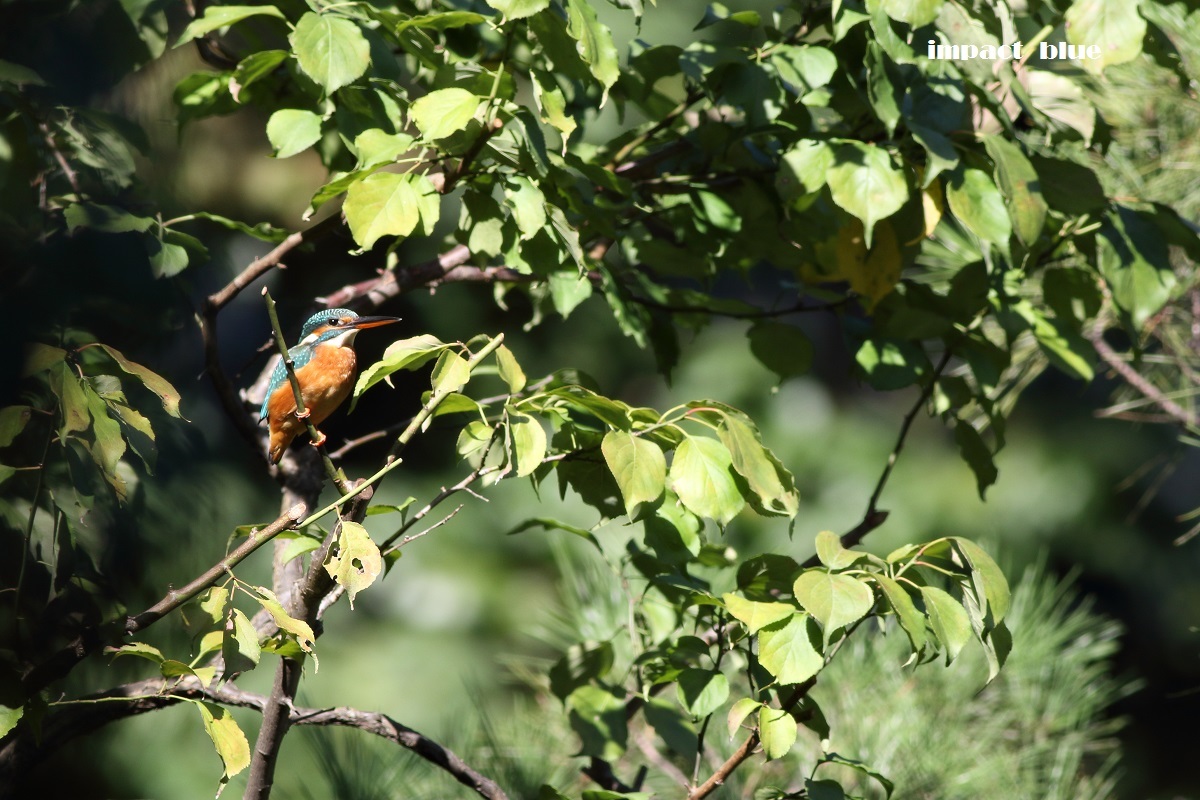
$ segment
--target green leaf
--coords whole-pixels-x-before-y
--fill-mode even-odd
[[[453,351],[445,350],[440,355],[432,373],[431,385],[433,390],[448,393],[458,391],[469,381],[471,368],[468,361]]]
[[[594,756],[608,760],[616,760],[624,751],[628,732],[626,720],[624,699],[601,687],[586,685],[574,690],[566,699],[569,723],[581,740],[581,755]]]
[[[692,561],[699,555],[703,544],[701,532],[703,524],[700,519],[682,507],[673,494],[667,493],[652,515],[646,517],[643,521],[646,546],[652,549],[659,559],[669,564],[680,564]]]
[[[919,654],[923,652],[926,639],[924,615],[917,609],[911,597],[902,585],[893,579],[881,574],[874,574],[870,577],[880,586],[889,605],[895,613],[902,628],[908,636],[914,653]]]
[[[81,381],[65,362],[60,362],[52,368],[50,376],[50,388],[59,399],[63,419],[59,434],[65,437],[68,433],[86,431],[91,423],[87,400]]]
[[[249,619],[241,610],[234,608],[226,622],[223,633],[221,651],[225,663],[224,672],[225,677],[251,670],[260,663],[261,649],[257,631]]]
[[[372,386],[382,380],[389,380],[391,374],[402,369],[415,370],[451,346],[428,334],[418,336],[394,342],[386,348],[381,359],[371,365],[360,374],[353,393],[355,399]]]
[[[998,473],[994,464],[992,452],[977,430],[967,420],[958,420],[955,425],[954,437],[960,453],[975,475],[980,498],[984,500],[986,489],[995,483]]]
[[[98,344],[118,365],[122,370],[140,380],[144,386],[159,397],[165,410],[172,416],[183,419],[179,409],[180,396],[171,383],[156,373],[141,365],[126,359],[120,351],[103,344]]]
[[[852,565],[861,559],[867,558],[868,554],[848,549],[842,546],[840,537],[834,532],[826,530],[818,533],[816,537],[816,553],[822,564],[831,569],[844,569]]]
[[[758,722],[759,736],[765,753],[768,760],[783,758],[790,751],[796,740],[798,733],[798,724],[788,711],[763,705],[759,710]]]
[[[747,626],[748,631],[752,634],[767,626],[789,619],[796,613],[796,608],[789,604],[777,602],[763,602],[748,600],[735,594],[727,593],[722,598],[730,614]]]
[[[215,586],[210,588],[198,604],[212,622],[217,623],[226,618],[226,609],[230,596],[229,588],[221,586]]]
[[[411,136],[403,133],[389,134],[379,128],[370,128],[355,136],[353,149],[358,158],[358,167],[363,168],[386,163],[392,163],[401,155],[411,150],[415,139]]]
[[[610,642],[582,643],[571,645],[563,655],[548,671],[551,692],[557,697],[564,700],[576,689],[591,682],[603,680],[612,668],[614,661],[614,649]]]
[[[777,374],[781,380],[807,373],[811,367],[813,358],[813,348],[811,342],[798,327],[777,322],[766,321],[756,323],[748,330],[751,352],[766,367]]]
[[[565,142],[576,128],[578,123],[573,115],[567,111],[567,103],[562,90],[558,85],[553,76],[543,70],[532,68],[531,73],[534,98],[542,119],[560,132]]]
[[[502,344],[496,351],[496,360],[499,376],[505,383],[511,393],[518,393],[525,387],[527,379],[525,374],[510,350]]]
[[[914,29],[928,24],[936,20],[944,0],[880,0],[883,10],[892,19],[909,24]]]
[[[568,19],[567,31],[577,42],[577,50],[579,55],[588,66],[593,76],[600,82],[604,89],[600,105],[603,106],[609,90],[617,80],[620,70],[617,51],[610,29],[599,22],[594,9],[587,0],[565,0]]]
[[[792,478],[762,443],[759,434],[751,426],[734,415],[728,414],[722,416],[717,430],[718,436],[729,452],[734,469],[745,478],[750,489],[758,497],[762,512],[794,517],[798,509],[798,498]]]
[[[488,5],[499,11],[509,20],[525,18],[544,10],[550,6],[550,0],[486,0]]]
[[[1109,213],[1100,230],[1097,242],[1100,272],[1111,290],[1113,299],[1120,308],[1129,314],[1135,328],[1141,329],[1149,319],[1160,311],[1168,300],[1176,284],[1174,272],[1171,268],[1167,247],[1159,230],[1140,213],[1124,206],[1118,206],[1116,210]]]
[[[990,613],[995,623],[1002,621],[1010,608],[1010,590],[1005,576],[993,559],[981,547],[971,540],[960,537],[949,537],[970,569],[972,580],[981,596],[986,598],[987,607],[981,610]]]
[[[889,61],[882,48],[877,42],[869,42],[866,54],[867,80],[866,85],[868,98],[876,115],[888,131],[888,135],[892,136],[901,117],[901,97],[903,93],[893,82],[887,68]]]
[[[275,243],[281,242],[291,234],[285,229],[276,227],[264,222],[252,225],[208,212],[195,212],[190,215],[195,218],[212,222],[231,230],[235,230],[263,241]]]
[[[782,199],[789,203],[817,191],[826,184],[828,171],[834,160],[834,153],[831,147],[824,141],[801,139],[782,155],[776,179],[776,187]]]
[[[814,643],[814,637],[819,635],[814,624],[810,626],[810,616],[802,612],[795,612],[788,618],[763,627],[759,632],[758,658],[761,665],[773,675],[778,683],[786,685],[801,683],[816,675],[824,665],[824,659]]]
[[[840,628],[846,628],[864,617],[874,605],[874,595],[870,588],[854,576],[840,573],[831,573],[821,569],[810,569],[801,573],[794,583],[794,592],[797,600],[806,611],[822,625],[826,646],[831,639],[833,632]]]
[[[404,237],[412,233],[421,219],[421,181],[428,184],[428,178],[411,174],[400,174],[389,172],[378,172],[350,185],[344,205],[344,212],[355,241],[364,249],[370,249],[379,238],[388,235]]]
[[[995,177],[1012,220],[1014,230],[1021,241],[1027,246],[1032,245],[1040,236],[1048,209],[1047,200],[1034,188],[1040,186],[1039,177],[1033,166],[1017,144],[1002,137],[993,135],[984,138],[985,147],[995,166]]]
[[[946,664],[949,665],[958,655],[965,643],[970,639],[972,632],[969,616],[961,604],[946,592],[936,587],[922,586],[920,590],[925,605],[926,613],[933,631],[946,655]]]
[[[106,652],[112,655],[114,659],[121,656],[130,655],[145,659],[160,665],[165,660],[160,650],[152,645],[140,642],[134,642],[115,648],[107,648]]]
[[[289,54],[286,50],[273,49],[254,52],[244,58],[238,65],[233,74],[232,81],[240,87],[239,92],[249,86],[274,72],[287,58]],[[209,7],[210,10],[218,7]]]
[[[13,708],[0,704],[0,740],[16,727],[23,715],[24,711],[24,706]]]
[[[258,586],[253,589],[258,596],[256,600],[272,617],[274,624],[282,631],[293,636],[301,650],[306,653],[313,654],[312,647],[315,642],[315,637],[311,627],[307,622],[291,617],[285,610],[275,594],[264,587]]]
[[[528,240],[546,226],[547,219],[545,198],[541,190],[527,177],[519,175],[509,179],[506,186],[506,204],[512,208],[514,218],[520,231],[522,240]]]
[[[687,509],[699,516],[713,519],[723,526],[739,513],[745,503],[733,477],[731,456],[727,448],[718,440],[688,436],[676,449],[669,472],[669,485]]]
[[[835,164],[828,171],[828,182],[834,203],[863,222],[866,247],[871,247],[875,222],[890,216],[900,209],[909,196],[903,172],[894,167],[887,151],[879,147],[859,142],[851,142],[837,147]]]
[[[1002,195],[988,174],[982,170],[960,166],[950,174],[946,184],[946,197],[951,211],[966,229],[983,241],[1005,246],[1012,232],[1012,225]]]
[[[29,421],[32,415],[31,407],[26,405],[15,405],[0,409],[0,447],[6,447],[11,444],[15,437],[21,433]]]
[[[211,739],[224,768],[221,784],[225,783],[232,777],[243,771],[250,764],[250,751],[248,741],[229,711],[222,707],[207,703],[199,703],[194,703],[201,713],[205,731]]]
[[[36,342],[26,344],[24,361],[20,377],[27,377],[48,370],[56,364],[62,363],[66,358],[67,354],[66,350]]]
[[[347,19],[333,15],[308,12],[301,17],[289,38],[301,69],[329,94],[363,76],[370,62],[370,47],[358,25]]]
[[[321,138],[321,117],[310,111],[290,108],[277,110],[269,118],[266,128],[267,137],[274,149],[276,158],[287,158],[308,149]]]
[[[1086,58],[1080,60],[1083,67],[1089,71],[1098,74],[1107,66],[1131,61],[1142,52],[1142,45],[1146,30],[1146,23],[1139,13],[1137,0],[1075,0],[1065,13],[1065,25],[1068,43],[1082,46],[1099,45],[1100,57],[1096,59]]]
[[[337,542],[336,553],[331,556],[324,566],[329,575],[346,590],[351,609],[356,595],[361,591],[367,588],[375,581],[382,569],[382,559],[378,548],[362,525],[351,521],[343,521]]]
[[[656,502],[664,493],[666,477],[666,461],[662,450],[656,445],[627,431],[610,431],[604,436],[601,447],[602,454],[620,489],[628,515],[632,518],[637,516],[640,504]]]
[[[555,309],[564,319],[581,303],[592,295],[593,291],[591,282],[586,275],[581,274],[573,268],[552,272],[547,279],[550,291],[551,299]]]
[[[252,16],[263,15],[275,17],[286,21],[284,14],[274,6],[264,5],[262,6],[210,6],[205,9],[203,16],[193,20],[184,30],[174,46],[178,47],[194,39]]]
[[[97,457],[97,463],[109,481],[115,485],[117,465],[126,450],[126,441],[122,438],[120,424],[110,416],[107,405],[102,398],[85,384],[83,388],[92,422],[92,429],[94,440],[93,456]]]
[[[154,223],[153,218],[136,216],[122,209],[112,206],[93,203],[73,203],[65,208],[63,213],[69,232],[73,233],[82,228],[88,228],[107,233],[144,232],[148,231]]]
[[[46,86],[45,81],[33,70],[25,66],[0,59],[0,82],[8,83],[19,87],[25,85]]]
[[[424,139],[430,141],[443,138],[464,129],[469,121],[474,118],[482,99],[464,89],[456,87],[436,90],[413,102],[410,108],[411,119],[421,132]]]
[[[737,732],[741,727],[748,716],[764,706],[762,703],[752,698],[742,698],[735,702],[728,713],[727,718],[727,728],[731,739],[735,736]]]
[[[677,692],[681,705],[695,718],[704,718],[713,713],[725,703],[729,695],[729,683],[725,675],[719,671],[695,668],[689,668],[682,671],[678,677]]]
[[[523,477],[532,474],[541,464],[546,454],[547,440],[545,430],[537,420],[526,414],[512,413],[508,415],[510,422],[509,427],[513,450],[513,458],[517,477]]]

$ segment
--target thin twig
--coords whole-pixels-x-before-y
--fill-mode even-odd
[[[1200,418],[1173,401],[1125,361],[1113,349],[1103,338],[1103,331],[1098,325],[1086,335],[1100,357],[1131,386],[1137,390],[1159,407],[1162,411],[1180,423],[1191,428],[1200,427]]]
[[[262,711],[269,701],[263,695],[243,691],[229,682],[210,688],[202,686],[199,680],[189,676],[181,681],[156,678],[125,685],[67,703],[63,710],[48,719],[39,739],[27,731],[7,740],[0,752],[0,778],[15,778],[75,737],[98,729],[111,722],[174,705],[186,700],[205,700],[223,705]],[[436,741],[384,714],[343,707],[322,709],[295,707],[288,710],[289,722],[294,725],[337,726],[354,728],[383,738],[409,750],[444,771],[488,800],[507,800],[506,794],[495,782],[467,764],[456,754]]]

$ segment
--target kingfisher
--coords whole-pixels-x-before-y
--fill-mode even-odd
[[[278,463],[287,447],[297,435],[306,429],[305,418],[309,418],[315,427],[324,421],[348,396],[355,378],[357,363],[353,343],[359,330],[398,322],[401,318],[388,316],[360,316],[349,309],[337,308],[321,311],[309,318],[302,328],[300,342],[289,350],[307,414],[303,418],[298,415],[294,395],[283,360],[276,366],[260,411],[260,422],[267,419],[269,430],[269,458],[272,463]],[[314,445],[320,445],[325,438],[322,433]]]

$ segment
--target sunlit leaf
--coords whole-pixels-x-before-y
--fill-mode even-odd
[[[308,12],[301,17],[289,38],[301,69],[331,94],[338,89],[358,79],[366,70],[370,62],[369,44],[358,26],[350,20],[333,14]]]
[[[337,542],[336,551],[325,564],[325,569],[334,580],[346,590],[351,609],[357,593],[368,587],[375,581],[382,569],[382,559],[378,548],[362,525],[351,521],[343,521]]]
[[[627,512],[631,518],[636,516],[641,503],[652,503],[661,497],[665,488],[666,472],[666,461],[662,450],[656,445],[627,431],[609,431],[602,441],[602,454],[621,491]]]

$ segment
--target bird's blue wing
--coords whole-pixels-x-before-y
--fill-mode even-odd
[[[269,411],[269,402],[270,398],[278,387],[287,380],[286,373],[286,369],[282,359],[280,359],[275,368],[272,374],[271,379],[260,410],[260,421],[267,419]]]

